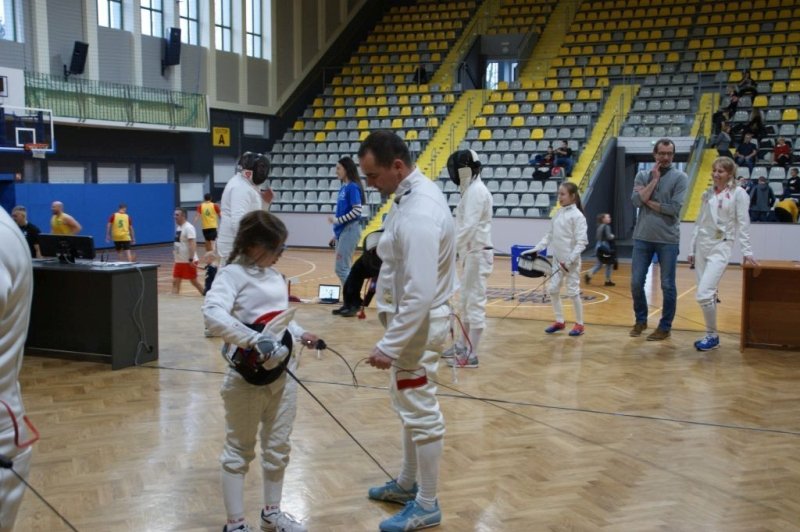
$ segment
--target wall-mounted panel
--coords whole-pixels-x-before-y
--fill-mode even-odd
[[[318,52],[320,44],[319,39],[318,22],[320,14],[318,10],[318,2],[315,0],[302,0],[302,16],[301,57],[301,64],[303,69],[309,67],[312,60]]]
[[[133,39],[131,32],[111,29],[103,27],[98,27],[99,71],[99,79],[105,82],[128,84],[134,84],[134,71],[132,64]]]
[[[206,48],[182,44],[181,51],[181,91],[191,93],[207,93],[206,73],[208,52]]]
[[[141,36],[142,70],[142,85],[149,88],[172,89],[170,80],[176,67],[173,66],[167,67],[164,76],[161,75],[161,63],[163,55],[164,39],[150,36]]]
[[[75,41],[87,41],[84,32],[84,23],[82,19],[82,0],[47,0],[47,25],[46,29],[49,42],[50,74],[55,76],[62,75],[64,64],[69,65],[71,58]],[[44,29],[37,27],[37,31]],[[96,20],[91,22],[96,25]]]
[[[268,98],[269,94],[268,87],[270,62],[261,59],[247,58],[247,104],[254,105],[264,106],[268,105]]]
[[[339,28],[340,20],[340,1],[336,0],[337,1],[328,1],[324,2],[325,9],[324,18],[324,37],[323,35],[324,42],[328,42],[335,34],[336,30]]]
[[[235,103],[239,103],[239,55],[231,53],[216,51],[216,68],[217,100]]]
[[[274,24],[276,36],[273,52],[277,85],[277,95],[281,96],[294,81],[294,59],[295,55],[294,38],[294,11],[297,7],[295,2],[274,2]]]

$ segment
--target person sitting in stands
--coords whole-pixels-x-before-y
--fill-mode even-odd
[[[744,125],[744,133],[750,132],[759,142],[766,134],[766,127],[764,123],[763,117],[759,109],[753,108],[749,121]]]
[[[738,146],[734,160],[738,166],[747,166],[752,173],[752,171],[755,165],[757,150],[756,145],[752,142],[753,134],[749,132],[745,133],[743,142]]]
[[[787,167],[791,164],[791,145],[787,143],[785,137],[779,136],[775,146],[773,149],[773,164],[776,165]]]
[[[790,170],[790,174],[784,186],[784,191],[781,199],[785,199],[788,197],[792,197],[796,199],[800,199],[800,177],[798,174],[798,168],[796,167]]]
[[[737,85],[737,92],[740,97],[746,95],[753,97],[758,94],[756,87],[755,81],[751,78],[749,70],[742,70],[742,78]]]
[[[546,153],[537,155],[529,161],[529,164],[536,166],[535,171],[534,178],[539,179],[545,179],[549,178],[551,169],[555,164],[555,154],[552,146],[548,146]]]
[[[761,222],[769,221],[770,210],[775,202],[775,196],[773,190],[768,184],[766,176],[761,175],[758,179],[758,183],[753,189],[750,194],[751,198],[750,207],[750,217],[752,222]]]
[[[716,137],[713,147],[717,149],[719,156],[725,156],[733,159],[733,155],[730,151],[731,138],[730,133],[730,123],[726,121],[722,124],[720,133]]]
[[[568,177],[572,175],[572,171],[575,163],[572,157],[572,150],[569,148],[566,140],[562,140],[560,145],[555,151],[555,165],[564,168],[565,174]]]
[[[712,116],[712,121],[714,128],[714,133],[720,133],[722,125],[725,121],[730,121],[734,115],[738,107],[739,96],[736,92],[735,88],[731,86],[727,90],[727,94],[728,104],[715,112]]]

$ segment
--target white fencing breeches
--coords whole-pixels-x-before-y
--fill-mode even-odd
[[[265,473],[273,473],[282,472],[287,467],[291,448],[290,437],[296,413],[297,383],[285,374],[271,384],[264,386],[258,386],[247,383],[236,371],[231,369],[225,376],[220,392],[224,402],[226,423],[226,436],[220,462],[225,470],[234,473],[246,474],[255,455],[256,438],[260,425],[261,459],[262,467]]]
[[[436,379],[440,357],[447,341],[450,328],[450,306],[445,304],[430,311],[426,319],[390,369],[390,397],[405,429],[411,431],[413,441],[418,444],[443,438],[445,431],[444,418],[440,410],[436,394],[436,385],[431,381]],[[382,314],[382,319],[386,319],[386,314]]]
[[[581,261],[578,260],[568,265],[569,271],[565,272],[559,265],[555,258],[553,258],[553,271],[548,287],[548,293],[551,298],[552,305],[554,310],[556,321],[562,323],[565,321],[560,297],[561,287],[562,283],[566,285],[566,295],[572,299],[575,315],[575,319],[576,323],[583,324],[583,315],[582,302],[580,296],[580,281]]]
[[[467,253],[463,262],[459,300],[459,312],[462,320],[468,328],[485,329],[485,309],[487,301],[487,282],[493,268],[493,250],[482,250],[474,252]]]
[[[10,532],[14,527],[15,519],[25,491],[25,486],[12,471],[5,469],[0,469],[0,532]],[[0,433],[0,453],[12,459],[15,471],[24,478],[28,478],[32,449],[28,447],[20,451],[14,444],[14,429]]]
[[[696,294],[696,299],[703,311],[708,333],[716,333],[717,326],[716,319],[716,295],[720,281],[730,258],[732,241],[722,241],[708,244],[698,242],[695,257],[695,267],[697,283]]]

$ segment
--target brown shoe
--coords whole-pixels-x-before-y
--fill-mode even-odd
[[[647,329],[647,322],[637,322],[630,331],[629,334],[632,337],[637,337],[641,336],[642,332]]]
[[[671,333],[669,330],[664,330],[659,327],[652,333],[647,337],[647,341],[660,341],[670,337]]]

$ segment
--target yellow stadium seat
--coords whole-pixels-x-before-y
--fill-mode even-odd
[[[524,118],[521,116],[515,116],[512,120],[512,127],[523,127],[525,122],[524,123]]]
[[[479,135],[479,140],[491,140],[492,137],[491,130],[487,129],[481,129]]]
[[[512,102],[514,97],[514,96],[513,92],[505,91],[506,92],[502,92],[502,101],[505,102]]]
[[[412,129],[406,132],[405,139],[406,141],[410,140],[414,140],[418,139],[418,135],[417,130]]]
[[[393,118],[391,122],[391,128],[394,129],[401,129],[403,126],[403,119],[399,118]]]
[[[315,135],[314,139],[316,143],[317,142],[324,142],[326,139],[326,135],[323,131],[318,131]]]
[[[535,103],[533,107],[532,112],[535,114],[542,114],[544,113],[546,108],[544,104],[542,103]]]
[[[564,98],[564,92],[561,90],[557,90],[552,92],[552,100],[555,101],[562,101]]]
[[[481,112],[485,115],[489,115],[494,114],[494,105],[490,104],[485,104],[483,107]]]
[[[788,108],[783,111],[782,118],[784,122],[788,121],[795,122],[798,120],[798,110],[794,108]]]
[[[517,104],[509,104],[507,107],[507,114],[517,115],[520,111],[519,110],[519,105]]]
[[[369,129],[369,121],[364,119],[365,120],[359,120],[357,124],[357,129],[361,130],[365,130]]]
[[[752,104],[755,107],[766,107],[768,104],[768,98],[764,95],[758,95],[753,99]]]
[[[345,116],[345,109],[343,108],[336,108],[334,112],[334,117],[337,118],[344,118]]]
[[[540,128],[534,128],[531,133],[531,135],[530,139],[533,140],[540,140],[544,138],[544,130]]]
[[[361,131],[361,132],[359,135],[359,141],[364,141],[368,136],[370,132],[368,131]]]
[[[472,125],[476,128],[485,128],[486,126],[486,118],[482,116],[478,116],[475,120],[474,124]]]
[[[501,102],[502,100],[502,93],[498,92],[492,92],[489,97],[489,102]]]
[[[317,119],[322,118],[324,117],[324,113],[322,109],[318,108],[314,110],[313,114],[313,118]]]
[[[527,92],[526,99],[527,101],[532,102],[538,101],[539,95],[538,91],[534,90],[530,90]]]
[[[558,113],[565,114],[571,113],[571,104],[568,102],[563,102],[559,105],[558,109]]]
[[[378,108],[378,116],[381,117],[388,117],[389,115],[389,111],[388,107],[384,106],[382,106]]]
[[[785,93],[787,90],[787,86],[785,82],[781,81],[777,81],[772,84],[772,92],[775,93]]]

